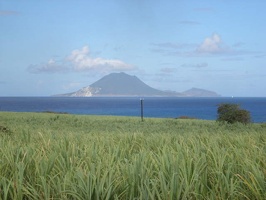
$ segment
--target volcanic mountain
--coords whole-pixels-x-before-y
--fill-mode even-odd
[[[138,78],[136,76],[132,76],[122,72],[120,73],[113,73],[106,76],[101,79],[90,85],[93,88],[98,88],[99,90],[98,94],[101,95],[144,95],[151,96],[164,95],[168,95],[171,93],[164,92],[153,88],[149,86],[143,82]]]
[[[135,76],[132,76],[127,74],[123,72],[119,73],[112,73],[103,77],[89,86],[83,88],[75,92],[61,95],[57,95],[60,96],[80,97],[99,96],[174,96],[178,95],[178,93],[172,92],[166,92],[152,88]]]
[[[188,91],[181,93],[169,91],[162,91],[151,87],[146,84],[138,78],[134,76],[129,75],[123,72],[118,73],[112,73],[103,77],[99,80],[90,85],[79,90],[75,92],[55,96],[59,96],[80,97],[103,96],[174,96],[178,97],[195,96]],[[200,93],[200,89],[196,89],[197,91],[193,90],[192,92]],[[208,93],[215,96],[216,93]]]

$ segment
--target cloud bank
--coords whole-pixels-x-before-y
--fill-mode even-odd
[[[220,35],[216,33],[215,33],[210,36],[205,38],[202,42],[197,44],[189,43],[183,43],[181,44],[169,42],[161,43],[152,43],[152,49],[151,49],[153,52],[160,53],[164,55],[178,56],[183,57],[194,57],[215,56],[237,56],[246,54],[252,52],[242,50],[238,48],[243,46],[243,43],[237,43],[231,46],[226,45],[223,41]]]
[[[83,48],[79,50],[79,49],[72,51],[72,53],[68,56],[67,60],[73,64],[73,69],[76,71],[86,71],[90,70],[111,71],[124,70],[122,71],[132,70],[133,68],[132,66],[120,60],[112,59],[105,59],[100,57],[94,58],[90,56],[89,48],[88,46],[84,46]]]
[[[47,62],[43,64],[31,65],[27,68],[28,72],[33,73],[59,73],[71,71],[78,72],[91,71],[95,71],[102,72],[106,73],[114,71],[127,71],[135,69],[135,67],[117,59],[107,59],[99,57],[93,57],[90,55],[89,46],[85,46],[80,49],[73,50],[70,54],[70,55],[60,61],[56,61],[53,59],[51,59]]]
[[[204,54],[216,54],[225,53],[230,51],[230,49],[225,46],[222,41],[221,37],[217,34],[214,34],[210,37],[208,37],[204,39],[204,40],[196,50],[197,53]]]

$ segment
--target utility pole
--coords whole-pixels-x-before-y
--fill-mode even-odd
[[[143,116],[143,103],[144,99],[141,98],[140,100],[141,104],[141,121],[143,122],[144,121]]]

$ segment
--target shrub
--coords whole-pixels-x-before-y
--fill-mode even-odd
[[[225,103],[223,104],[219,104],[217,109],[218,115],[217,121],[224,121],[230,123],[240,122],[241,123],[246,124],[251,122],[250,112],[246,110],[239,108],[241,107],[237,104],[233,104]]]
[[[0,132],[6,133],[10,133],[11,132],[10,129],[4,126],[0,125]]]

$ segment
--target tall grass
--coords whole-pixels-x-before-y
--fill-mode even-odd
[[[84,116],[28,113],[0,113],[0,125],[8,131],[0,131],[0,199],[164,199],[265,199],[266,189],[266,126],[262,124],[253,124],[245,126],[240,124],[233,125],[221,124],[212,121],[165,119],[147,119],[143,122],[139,119],[130,117]]]

